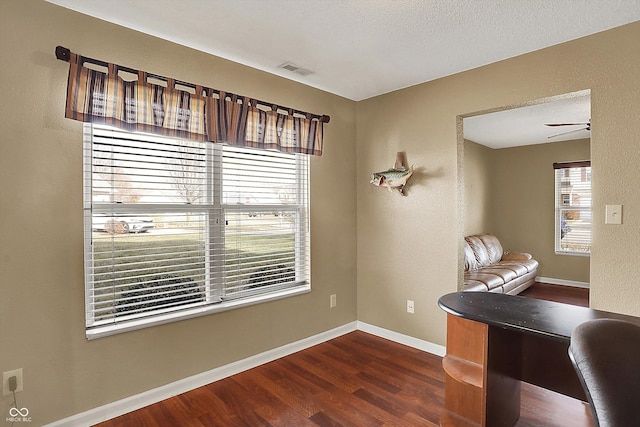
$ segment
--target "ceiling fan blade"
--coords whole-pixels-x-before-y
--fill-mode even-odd
[[[586,128],[577,129],[553,135],[546,137],[549,139],[554,138],[559,136],[568,134],[578,132],[585,130],[590,130],[588,127]]]
[[[547,126],[552,126],[550,127],[559,126],[569,126],[580,125],[584,126],[585,125],[589,126],[590,124],[590,122],[586,122],[582,123],[558,123],[544,124]]]

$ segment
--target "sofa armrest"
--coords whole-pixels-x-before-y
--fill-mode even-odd
[[[502,261],[525,261],[530,260],[532,259],[532,255],[528,253],[516,252],[504,252],[502,257]]]

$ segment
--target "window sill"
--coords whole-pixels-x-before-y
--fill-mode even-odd
[[[576,252],[571,252],[555,251],[555,254],[558,255],[571,256],[586,257],[590,257],[590,253]]]
[[[91,340],[160,325],[226,311],[262,303],[304,294],[311,292],[311,286],[309,284],[267,294],[227,301],[215,304],[157,316],[129,321],[115,325],[111,324],[97,327],[86,330],[86,339]]]

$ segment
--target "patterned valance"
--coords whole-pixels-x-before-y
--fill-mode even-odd
[[[323,129],[323,121],[318,119],[298,117],[291,114],[282,114],[276,111],[276,106],[270,110],[261,109],[257,107],[257,102],[247,97],[239,98],[235,95],[229,95],[221,91],[216,98],[212,96],[207,98],[207,111],[211,113],[212,119],[208,121],[207,135],[210,141],[219,142],[226,142],[230,144],[266,149],[273,149],[284,152],[318,155],[322,155]]]
[[[185,84],[170,78],[161,78],[167,86],[153,82],[147,73],[93,60],[89,63],[104,65],[103,70],[84,65],[88,59],[67,51],[70,64],[65,117],[85,122],[106,124],[132,131],[141,131],[181,138],[276,150],[283,152],[321,155],[323,146],[323,123],[329,120],[328,116],[318,116],[285,108],[286,113],[281,113],[282,107],[276,105],[265,107],[264,102],[196,85]]]

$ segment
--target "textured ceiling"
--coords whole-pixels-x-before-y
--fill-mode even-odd
[[[473,68],[632,22],[640,19],[640,0],[206,0],[48,0],[74,10],[316,87],[356,101]],[[287,61],[314,72],[305,77],[277,67]]]
[[[590,138],[590,132],[585,129],[586,125],[551,127],[544,125],[550,123],[590,123],[590,94],[586,94],[575,94],[563,98],[528,106],[489,113],[466,118],[463,123],[464,135],[465,139],[496,149],[519,146]]]

